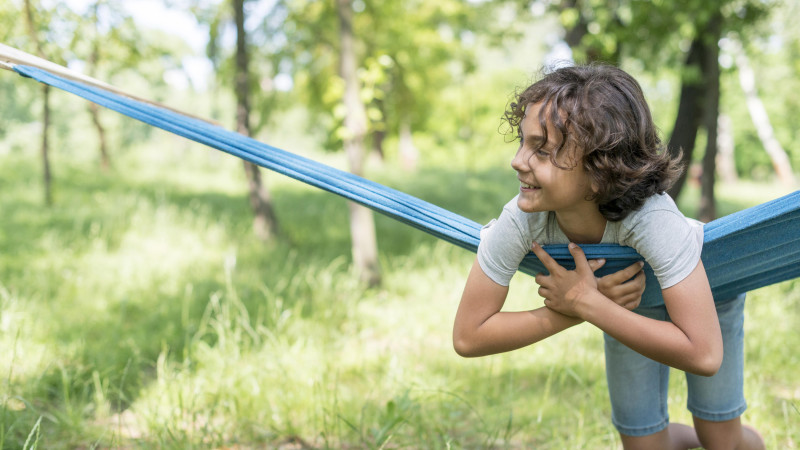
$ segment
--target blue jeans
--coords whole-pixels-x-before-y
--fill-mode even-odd
[[[607,380],[612,409],[612,422],[620,433],[629,436],[645,436],[662,430],[667,427],[669,420],[667,400],[668,396],[669,367],[641,355],[605,334],[605,351]],[[745,295],[743,294],[733,299],[717,303],[716,306],[722,332],[724,350],[723,361],[718,373],[710,378],[687,373],[688,397],[687,408],[695,417],[709,421],[726,421],[740,416],[746,408],[743,392],[743,319]],[[639,307],[634,312],[658,320],[671,320],[664,305],[652,307]]]

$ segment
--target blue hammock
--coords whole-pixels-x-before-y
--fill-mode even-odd
[[[151,125],[217,149],[253,163],[354,201],[472,252],[477,250],[481,225],[473,221],[399,191],[263,143],[220,127],[98,88],[64,78],[31,66],[15,65],[14,70],[24,76],[77,95],[98,104]],[[800,276],[800,190],[773,201],[729,215],[706,224],[702,257],[715,299],[723,300],[748,291]],[[613,272],[642,259],[632,248],[615,245],[582,245],[588,258],[604,258],[608,261],[600,274]],[[660,287],[651,269],[646,265],[647,285],[642,304],[656,304],[661,298]],[[570,268],[575,265],[565,245],[551,245],[544,248],[561,264]],[[520,272],[535,274],[545,269],[532,252],[521,263]]]

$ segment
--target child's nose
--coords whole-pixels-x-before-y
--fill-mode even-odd
[[[519,172],[522,171],[526,171],[530,170],[530,165],[528,159],[524,156],[525,152],[520,149],[515,155],[511,162],[511,165],[513,169]]]

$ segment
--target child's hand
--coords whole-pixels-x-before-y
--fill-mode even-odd
[[[643,270],[644,263],[639,261],[623,269],[600,278],[597,278],[598,290],[605,296],[619,305],[629,310],[632,310],[639,306],[643,294],[645,289],[645,274]],[[589,260],[589,264],[593,271],[599,270],[605,263],[605,259],[598,259],[596,260]]]
[[[598,289],[598,281],[595,277],[592,267],[587,260],[583,251],[579,246],[573,243],[569,243],[569,250],[575,260],[576,270],[568,270],[560,265],[537,244],[533,243],[532,250],[550,273],[550,275],[539,274],[534,278],[540,287],[538,291],[539,295],[545,299],[544,304],[551,309],[565,315],[582,318],[581,313],[583,304],[592,298],[601,295]]]

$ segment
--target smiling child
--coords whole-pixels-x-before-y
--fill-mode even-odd
[[[519,193],[481,233],[481,242],[456,315],[453,334],[455,350],[462,356],[479,356],[519,349],[585,321],[604,331],[607,374],[613,421],[625,448],[764,448],[757,431],[739,422],[746,405],[743,394],[743,296],[732,299],[713,299],[700,256],[703,242],[702,224],[684,217],[666,191],[682,170],[662,144],[639,84],[627,73],[609,65],[566,67],[551,72],[516,96],[504,116],[519,137],[519,148],[511,163],[520,183]],[[661,286],[660,295],[641,299],[644,280],[639,263],[600,279],[593,274],[603,261],[588,261],[578,244],[613,243],[634,248],[651,266]],[[550,273],[535,276],[545,306],[530,311],[502,312],[510,281],[526,254],[532,250]],[[694,427],[668,422],[667,391],[669,366],[687,372],[688,408],[694,417]],[[568,244],[577,269],[563,269],[540,247],[545,244]]]

